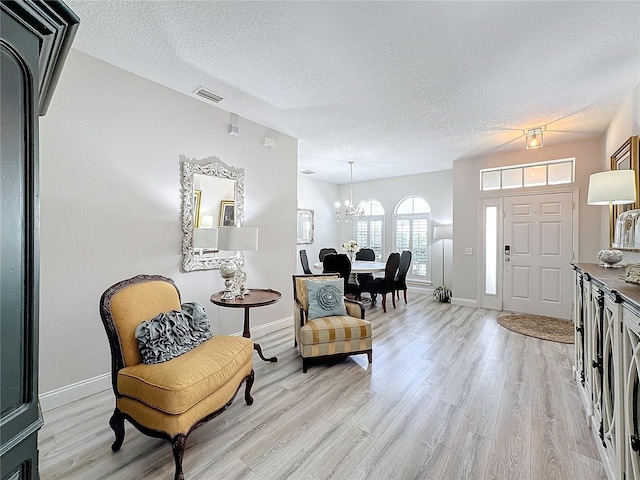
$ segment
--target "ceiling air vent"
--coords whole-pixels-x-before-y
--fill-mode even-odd
[[[215,103],[219,103],[222,99],[223,101],[223,97],[206,89],[203,87],[199,87],[193,92],[197,95],[209,101]]]

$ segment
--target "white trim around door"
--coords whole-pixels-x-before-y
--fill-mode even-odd
[[[479,307],[500,310],[505,309],[505,230],[505,199],[509,199],[510,203],[519,198],[538,196],[544,196],[557,199],[561,198],[558,194],[570,195],[569,205],[565,206],[571,210],[570,219],[571,251],[568,257],[564,258],[560,263],[567,263],[566,267],[569,268],[569,263],[578,261],[577,253],[579,249],[579,210],[578,205],[579,191],[575,189],[555,189],[547,191],[538,191],[525,194],[521,192],[496,196],[490,196],[481,197],[478,203],[478,216],[479,220],[478,229],[478,276],[477,280]],[[571,297],[572,287],[571,274],[566,280],[562,274],[562,295]],[[570,318],[571,301],[569,301],[569,311],[558,310],[558,316],[565,318]],[[545,310],[541,305],[538,312],[530,312],[544,314]],[[534,303],[534,308],[529,310],[536,310],[539,305]],[[541,281],[536,280],[538,287]],[[537,291],[536,298],[540,298]],[[548,304],[553,303],[544,301]]]

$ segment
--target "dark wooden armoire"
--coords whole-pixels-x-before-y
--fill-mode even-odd
[[[43,423],[38,397],[39,249],[39,185],[38,120],[46,111],[79,23],[78,17],[61,1],[20,0],[16,1],[0,1],[0,267],[0,476],[1,480],[39,479],[38,466],[37,433]]]

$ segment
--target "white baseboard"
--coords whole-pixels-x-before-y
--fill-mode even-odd
[[[419,284],[407,282],[408,292],[411,293],[428,294],[432,294],[433,290],[433,287],[429,285],[422,283]]]
[[[42,410],[45,412],[80,399],[112,388],[111,381],[111,373],[107,373],[53,390],[40,395],[39,397]],[[293,316],[289,316],[263,325],[256,326],[252,326],[252,337],[256,338],[288,327],[292,327],[293,323]],[[238,332],[231,335],[241,336],[243,332]]]
[[[42,410],[45,412],[80,399],[112,388],[111,381],[111,373],[106,373],[101,375],[59,388],[40,395],[39,397]]]
[[[257,338],[282,329],[289,327],[293,328],[293,315],[283,318],[267,323],[263,325],[255,326],[251,326],[251,334],[252,338]],[[240,332],[233,335],[242,335],[242,332]]]
[[[478,308],[477,301],[478,300],[472,299],[468,299],[456,297],[452,297],[451,300],[451,304],[454,305],[465,306],[467,307]]]

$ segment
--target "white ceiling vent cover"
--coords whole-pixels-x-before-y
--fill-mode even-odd
[[[202,87],[199,87],[193,92],[197,95],[213,103],[219,103],[222,99],[223,101],[223,97]]]

